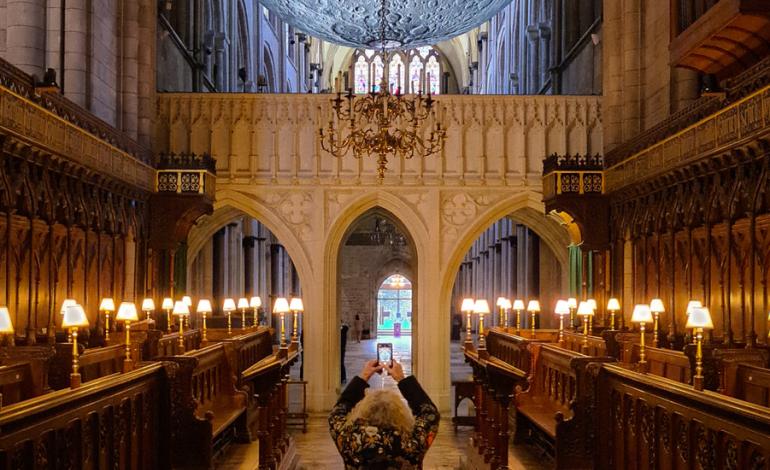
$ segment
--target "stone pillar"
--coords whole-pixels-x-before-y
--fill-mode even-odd
[[[7,0],[6,7],[6,59],[25,72],[36,76],[38,80],[42,79],[45,68],[46,10],[46,0]]]
[[[89,75],[90,40],[90,20],[87,8],[88,4],[87,0],[67,0],[65,11],[65,24],[64,85],[64,96],[88,110],[90,103],[90,79]]]
[[[540,72],[539,67],[539,35],[537,26],[532,24],[527,27],[528,48],[527,73],[527,78],[525,86],[525,91],[530,94],[536,94],[539,90],[540,85],[539,76]]]
[[[242,247],[243,253],[243,262],[244,296],[248,298],[254,295],[258,295],[257,276],[258,261],[257,254],[257,250],[256,221],[252,219],[244,219]]]
[[[227,289],[228,283],[228,276],[229,272],[226,268],[226,264],[229,257],[228,243],[226,242],[227,238],[228,227],[224,227],[214,235],[212,244],[213,252],[213,257],[212,282],[215,300],[217,305],[221,307],[223,301],[228,295]]]
[[[156,47],[156,29],[157,25],[156,14],[156,7],[157,3],[153,0],[139,0],[138,21],[137,80],[137,139],[140,144],[149,148],[153,130],[153,122],[155,115],[156,69],[155,53]]]
[[[123,1],[122,51],[122,100],[122,130],[133,139],[137,140],[138,120],[138,76],[139,32],[139,6],[137,1]]]

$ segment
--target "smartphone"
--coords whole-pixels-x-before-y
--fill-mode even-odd
[[[383,365],[387,364],[390,367],[394,366],[392,360],[393,358],[393,350],[392,343],[377,343],[377,359],[380,364]]]

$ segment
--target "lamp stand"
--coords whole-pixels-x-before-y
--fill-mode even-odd
[[[78,388],[81,384],[81,376],[78,371],[79,364],[78,364],[77,329],[72,327],[71,331],[73,347],[73,357],[72,372],[70,376],[70,387],[73,389]]]
[[[484,329],[484,316],[483,314],[479,314],[479,345],[478,349],[481,350],[486,350],[486,345]]]
[[[570,323],[569,325],[572,330],[575,331],[577,330],[577,324],[575,320],[575,312],[574,308],[570,307]]]
[[[641,321],[640,326],[641,335],[640,338],[640,353],[639,360],[640,372],[644,373],[646,370],[645,347],[645,323]]]
[[[509,325],[509,312],[507,308],[505,311],[505,315],[504,326],[507,332],[507,329]]]
[[[564,345],[564,316],[560,314],[559,316],[560,320],[559,329],[559,339],[558,341],[560,345]]]
[[[147,310],[145,311],[146,315],[146,320],[150,320],[151,316],[151,314],[149,310]]]
[[[125,321],[126,333],[126,356],[124,360],[123,367],[123,373],[129,372],[129,371],[133,370],[133,362],[131,358],[130,339],[130,321]]]
[[[520,334],[521,324],[520,310],[518,308],[516,311],[516,334],[518,335]]]
[[[240,329],[245,330],[246,328],[246,322],[245,309],[242,309],[242,328]]]
[[[532,338],[536,338],[536,312],[532,311],[534,312],[531,312],[531,332]]]
[[[614,330],[615,328],[615,312],[616,311],[612,310],[610,312],[610,330]]]
[[[183,330],[184,320],[185,315],[181,315],[180,317],[179,330],[178,335],[179,333],[178,348],[178,354],[182,355],[185,351],[184,338]]]
[[[587,315],[583,317],[583,341],[581,349],[582,349],[582,353],[587,355],[588,353],[588,333],[589,335],[588,327],[589,323],[588,321],[588,317]]]
[[[108,310],[106,311],[105,312],[105,336],[104,340],[106,345],[109,341],[109,329],[110,311]]]
[[[171,310],[169,309],[166,310],[167,316],[167,332],[170,333],[171,333],[171,324],[172,326],[171,317]]]
[[[654,318],[653,327],[653,347],[658,347],[658,333],[659,317],[659,313],[657,312],[653,312],[653,320]]]
[[[207,334],[206,313],[207,312],[202,312],[202,344],[206,344],[208,343]]]
[[[232,333],[231,313],[232,312],[227,312],[227,333],[229,337]]]
[[[704,387],[704,380],[702,363],[703,355],[702,348],[703,336],[701,328],[695,328],[696,352],[695,360],[696,364],[695,371],[695,375],[693,378],[693,386],[695,390],[702,391]]]
[[[284,312],[280,312],[280,321],[281,325],[280,334],[280,347],[282,348],[286,348],[285,335],[285,316]]]
[[[472,343],[471,328],[472,327],[471,322],[471,311],[469,310],[467,311],[466,312],[467,323],[466,334],[465,343]]]
[[[258,317],[258,307],[256,307],[254,308],[253,327],[258,327],[259,320]]]
[[[297,344],[298,342],[298,320],[299,312],[297,311],[293,311],[293,334],[291,340],[291,342]]]
[[[504,318],[504,308],[502,307],[500,307],[499,312],[499,326],[502,327],[504,326],[503,320]]]
[[[587,317],[588,325],[588,335],[592,335],[593,317],[592,315]]]

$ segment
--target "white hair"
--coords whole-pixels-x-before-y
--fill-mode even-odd
[[[399,393],[393,390],[386,389],[370,390],[366,395],[353,409],[350,413],[347,420],[350,425],[360,419],[368,425],[397,430],[403,435],[411,434],[415,421],[413,414]]]

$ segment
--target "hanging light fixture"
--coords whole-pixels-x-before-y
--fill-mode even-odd
[[[446,133],[437,118],[435,111],[435,103],[428,88],[427,97],[423,97],[421,90],[416,96],[405,97],[401,93],[400,84],[392,95],[387,84],[387,74],[383,73],[382,83],[378,92],[373,85],[371,92],[364,96],[356,97],[350,88],[343,97],[341,90],[337,89],[337,97],[331,101],[333,110],[333,114],[326,127],[318,130],[323,150],[340,159],[351,152],[354,158],[377,157],[378,179],[382,183],[390,156],[407,159],[417,156],[424,158],[437,154],[443,149]],[[380,21],[380,45],[385,64],[389,63],[386,47],[390,45],[386,38],[387,10],[387,0],[381,0]],[[424,127],[429,118],[432,124],[429,131]]]

